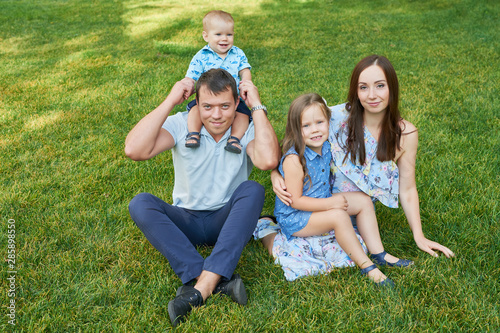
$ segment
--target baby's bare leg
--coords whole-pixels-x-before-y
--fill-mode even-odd
[[[248,128],[249,122],[249,118],[247,115],[240,112],[236,112],[235,118],[232,125],[231,130],[231,135],[236,137],[241,140],[241,139],[245,133]]]
[[[198,105],[194,105],[190,110],[188,114],[187,121],[188,128],[188,132],[195,132],[199,133],[200,132],[202,127],[202,123],[200,115]],[[187,143],[195,143],[195,140],[188,140]],[[198,138],[200,138],[199,135]]]

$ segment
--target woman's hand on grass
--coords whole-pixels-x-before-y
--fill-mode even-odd
[[[439,251],[443,253],[447,258],[454,257],[455,255],[451,250],[444,246],[436,242],[430,240],[424,237],[420,238],[416,238],[415,241],[418,247],[423,251],[428,253],[434,257],[438,257],[438,253],[434,251]]]

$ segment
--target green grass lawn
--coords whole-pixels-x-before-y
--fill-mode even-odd
[[[146,191],[170,201],[174,182],[169,152],[145,162],[130,161],[123,153],[125,134],[164,99],[173,83],[184,76],[191,58],[204,44],[201,35],[203,14],[212,9],[231,11],[236,21],[235,44],[246,52],[252,67],[252,75],[280,140],[283,135],[289,103],[302,92],[318,92],[332,105],[345,101],[351,69],[361,58],[374,53],[385,55],[392,61],[400,78],[402,115],[418,127],[420,140],[416,174],[424,233],[431,239],[451,248],[456,254],[454,259],[433,258],[417,248],[402,211],[376,206],[384,245],[389,252],[415,260],[414,269],[382,269],[399,286],[393,292],[381,292],[355,269],[339,269],[330,274],[288,282],[258,241],[248,243],[237,269],[245,281],[250,303],[244,308],[223,297],[212,297],[204,307],[196,310],[177,331],[259,332],[290,331],[415,332],[500,331],[500,192],[499,5],[497,1],[404,1],[400,0],[352,1],[234,1],[102,0],[92,1],[4,0],[0,2],[0,242],[4,262],[0,283],[2,287],[0,331],[52,332],[93,331],[163,331],[171,329],[166,306],[181,283],[163,257],[148,242],[130,218],[126,205],[135,194]],[[264,214],[273,212],[274,198],[268,172],[254,171],[251,177],[267,187]],[[8,259],[9,225],[15,225],[15,266]],[[11,301],[15,301],[15,326],[8,323]],[[15,298],[9,294],[14,269]]]

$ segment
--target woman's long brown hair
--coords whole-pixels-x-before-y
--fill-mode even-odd
[[[346,146],[347,151],[346,158],[350,154],[351,163],[364,165],[366,156],[364,137],[364,122],[363,118],[364,110],[358,97],[358,85],[360,74],[367,68],[373,65],[379,66],[383,71],[386,77],[389,91],[389,100],[386,112],[381,125],[380,137],[376,138],[378,142],[377,153],[377,160],[382,161],[394,160],[396,153],[400,148],[400,141],[402,130],[400,124],[401,118],[398,106],[399,100],[399,88],[397,76],[393,66],[387,58],[379,55],[372,55],[361,60],[355,67],[352,73],[346,108],[349,113],[347,121],[348,135]]]

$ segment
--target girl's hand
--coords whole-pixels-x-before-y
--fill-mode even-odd
[[[348,206],[348,202],[345,196],[340,193],[335,193],[330,198],[331,202],[330,207],[330,209],[340,209],[347,210]]]
[[[290,206],[292,203],[291,195],[290,193],[285,190],[287,190],[284,179],[275,168],[271,173],[271,179],[273,186],[273,190],[278,197],[285,205]]]
[[[419,237],[421,238],[416,238],[415,241],[418,247],[423,251],[428,253],[434,257],[438,257],[438,254],[433,250],[436,250],[442,252],[447,258],[452,257],[456,256],[455,255],[451,250],[444,246],[436,242],[430,240],[424,237]]]

